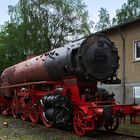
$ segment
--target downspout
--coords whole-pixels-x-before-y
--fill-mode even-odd
[[[123,89],[123,104],[125,104],[126,94],[125,87],[126,89],[125,85],[126,81],[125,80],[125,46],[126,48],[125,43],[125,39],[119,27],[118,26],[118,30],[119,32],[123,43],[122,44],[122,80],[121,84]]]

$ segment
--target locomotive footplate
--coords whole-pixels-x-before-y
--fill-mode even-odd
[[[89,130],[93,130],[98,128],[104,126],[104,128],[108,131],[115,131],[119,126],[122,120],[125,120],[125,117],[128,116],[130,117],[130,123],[132,124],[136,124],[140,123],[136,121],[136,119],[139,115],[140,117],[140,106],[136,105],[117,105],[119,104],[113,105],[95,106],[96,105],[92,103],[92,106],[89,107],[88,105],[83,106],[79,107],[80,109],[75,111],[74,118],[74,126],[80,127],[81,125],[81,129],[89,131]]]
[[[130,123],[133,124],[139,124],[140,122],[137,122],[136,119],[138,117],[140,117],[140,106],[135,104],[136,105],[129,104],[131,105],[127,105],[123,104],[125,105],[114,105],[110,106],[112,111],[112,118],[115,117],[116,117],[120,120],[119,121],[122,119],[124,119],[125,122],[125,117],[128,116],[130,117]]]

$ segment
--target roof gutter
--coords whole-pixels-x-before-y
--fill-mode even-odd
[[[122,79],[121,83],[123,92],[123,105],[125,103],[126,95],[125,87],[126,89],[125,84],[126,83],[125,79],[126,81],[125,76],[125,51],[126,53],[125,49],[126,45],[125,47],[125,40],[124,36],[119,27],[118,26],[118,30],[120,34],[122,41]]]

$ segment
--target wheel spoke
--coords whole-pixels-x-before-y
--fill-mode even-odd
[[[48,128],[49,128],[53,126],[53,122],[50,121],[46,119],[45,114],[45,112],[40,113],[43,115],[41,115],[42,119],[43,122],[47,129]]]
[[[85,123],[81,123],[80,127],[81,126],[83,128],[85,128]]]
[[[13,98],[12,105],[11,109],[12,107],[12,114],[13,118],[16,118],[14,119],[18,118],[18,110],[17,106],[18,106],[15,98]]]
[[[85,117],[85,113],[84,115],[83,111],[79,110],[75,112],[74,115],[73,120],[73,124],[75,132],[78,136],[83,136],[86,132],[85,128],[86,126],[86,122],[83,118]]]
[[[30,119],[33,123],[37,123],[39,119],[39,114],[38,105],[35,106],[34,104],[30,104],[29,115]]]
[[[21,108],[21,119],[25,121],[26,120],[28,120],[28,109],[26,104],[23,104]]]

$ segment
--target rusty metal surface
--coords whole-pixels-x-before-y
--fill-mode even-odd
[[[23,83],[33,82],[38,81],[42,81],[46,80],[48,76],[47,71],[45,68],[44,63],[45,63],[45,59],[47,59],[47,57],[44,53],[43,55],[38,56],[28,60],[20,63],[8,68],[2,73],[1,80],[1,86],[8,86]],[[5,89],[1,91],[3,92],[3,94],[8,97],[12,95],[12,93],[11,89]]]
[[[51,81],[63,80],[64,77],[69,76],[75,76],[79,78],[79,79],[86,80],[96,83],[98,81],[106,80],[110,79],[114,77],[118,68],[118,54],[116,49],[113,43],[105,37],[100,35],[90,35],[90,36],[76,44],[74,43],[52,50],[51,51],[35,57],[20,63],[8,68],[2,73],[1,80],[1,85],[4,86],[9,86],[17,84],[41,81],[48,81],[53,80]],[[7,96],[11,96],[12,95],[12,91],[5,89],[5,91],[1,91]]]
[[[42,81],[42,80],[47,78],[48,75],[44,65],[44,60],[48,58],[44,55],[41,56],[38,56],[28,60],[20,63],[9,68],[4,71],[1,77],[2,85],[8,85],[7,84],[7,83],[5,84],[5,79],[7,79],[9,84],[12,85],[10,84],[15,84],[28,82],[35,81]]]
[[[4,89],[8,88],[19,87],[30,85],[44,84],[58,85],[56,84],[61,85],[62,85],[62,82],[58,81],[59,82],[55,81],[57,82],[53,81],[55,82],[51,81],[41,81],[39,82],[32,82],[19,84],[9,85],[11,86],[1,86],[0,89]]]

